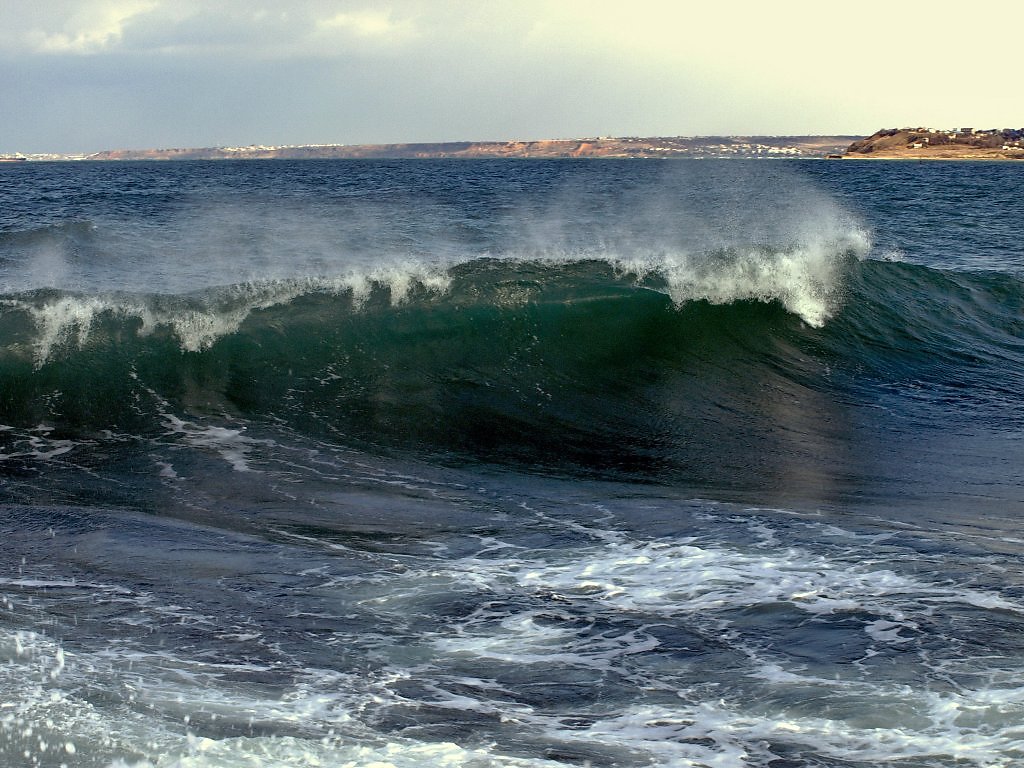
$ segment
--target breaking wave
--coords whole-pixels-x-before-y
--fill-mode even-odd
[[[321,437],[492,459],[578,465],[625,470],[664,468],[681,449],[691,470],[702,463],[695,449],[717,439],[724,454],[739,437],[766,453],[778,449],[772,433],[781,418],[813,434],[815,420],[833,418],[815,404],[834,394],[844,371],[869,372],[880,387],[903,379],[963,391],[994,406],[1021,388],[1006,360],[1020,360],[1022,283],[1007,275],[948,273],[900,263],[863,260],[858,245],[847,241],[830,249],[725,251],[707,255],[704,261],[522,260],[483,258],[443,268],[415,264],[347,276],[246,283],[184,295],[140,294],[86,295],[51,289],[7,296],[0,301],[0,372],[4,393],[0,423],[28,428],[42,423],[77,432],[128,427],[148,433],[163,422],[157,402],[170,403],[183,414],[216,412],[280,420]],[[779,416],[779,402],[801,402],[799,409]]]

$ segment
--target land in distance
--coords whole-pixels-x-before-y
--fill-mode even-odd
[[[1014,129],[984,129],[962,128],[943,130],[924,128],[882,129],[871,136],[852,143],[842,156],[846,158],[895,159],[994,160],[1024,160],[1024,128]]]
[[[89,154],[28,154],[16,153],[0,154],[0,163],[33,160],[198,160],[253,159],[559,158],[808,158],[982,160],[1024,160],[1024,129],[956,129],[902,128],[884,129],[866,138],[852,135],[653,137],[629,137],[490,142],[457,142],[348,145],[302,145],[108,150]]]
[[[818,158],[843,152],[860,136],[844,136],[718,136],[696,137],[635,137],[524,141],[416,143],[367,145],[322,145],[215,147],[201,148],[125,149],[75,155],[60,154],[6,155],[10,158],[24,157],[30,160],[202,160],[223,159],[307,159],[502,158]]]

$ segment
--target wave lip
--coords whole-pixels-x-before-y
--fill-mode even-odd
[[[719,305],[743,301],[778,302],[813,327],[822,327],[841,307],[842,287],[848,261],[865,258],[871,247],[870,237],[864,231],[855,229],[832,239],[816,239],[780,248],[754,245],[728,247],[695,255],[666,255],[657,259],[621,261],[622,267],[641,276],[656,274],[665,279],[667,292],[677,306],[697,300]]]

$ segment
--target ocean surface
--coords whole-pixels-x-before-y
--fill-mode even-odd
[[[998,768],[1024,765],[1024,166],[1016,164],[781,161],[493,161],[19,163],[0,168],[0,766],[366,767]]]

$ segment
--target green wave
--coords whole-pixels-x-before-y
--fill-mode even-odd
[[[1024,285],[1007,275],[950,273],[897,263],[849,261],[835,297],[835,316],[819,328],[786,308],[784,299],[744,296],[720,304],[706,298],[678,302],[665,275],[639,274],[602,262],[541,263],[482,259],[443,273],[409,277],[399,290],[382,278],[352,282],[352,278],[234,286],[186,296],[86,296],[47,290],[0,299],[0,423],[25,429],[43,423],[76,437],[106,430],[156,436],[166,429],[165,414],[228,415],[275,423],[330,441],[496,461],[632,472],[685,463],[691,476],[706,457],[733,450],[753,456],[777,450],[813,452],[823,424],[836,422],[835,410],[850,388],[884,387],[903,379],[1020,399],[1019,371],[1024,363]]]

